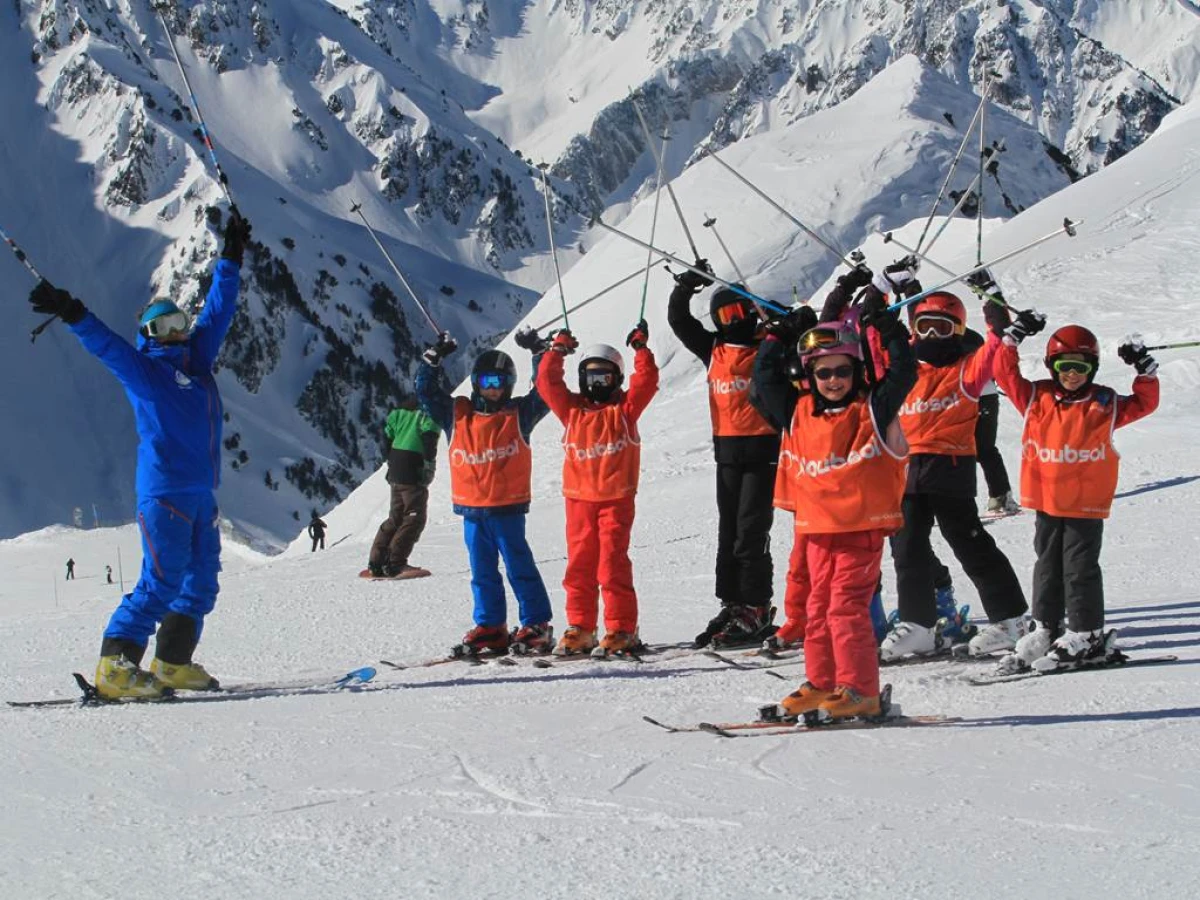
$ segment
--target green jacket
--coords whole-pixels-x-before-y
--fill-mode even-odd
[[[436,468],[437,445],[440,429],[432,417],[418,409],[398,408],[390,412],[383,427],[389,442],[387,481],[394,484],[413,484],[426,486],[432,482]]]

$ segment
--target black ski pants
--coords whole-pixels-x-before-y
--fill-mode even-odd
[[[975,430],[976,455],[978,463],[982,469],[987,486],[989,498],[1002,496],[1012,489],[1003,459],[996,445],[997,438],[1000,398],[998,394],[986,394],[980,398],[978,406],[979,410]]]
[[[770,603],[773,591],[773,566],[770,551],[770,532],[773,520],[773,499],[777,465],[772,463],[717,463],[718,538],[715,592],[723,606],[749,605],[762,607]]]
[[[424,529],[427,519],[428,487],[406,484],[390,484],[391,492],[389,517],[380,526],[372,546],[369,559],[370,563],[381,566],[387,564],[397,568],[408,565],[409,556]]]
[[[1009,561],[980,522],[974,497],[938,494],[905,494],[902,506],[904,525],[890,540],[897,581],[898,607],[901,620],[929,627],[936,623],[937,615],[934,585],[934,558],[930,538],[935,521],[943,537],[977,590],[990,623],[1024,614],[1027,606],[1020,584]]]
[[[1102,519],[1069,518],[1050,515],[1039,511],[1035,523],[1034,547],[1037,554],[1033,575],[1033,615],[1038,622],[1047,624],[1053,632],[1065,617],[1071,631],[1101,630],[1104,623],[1104,603],[1102,574],[1099,563],[1104,523]]]

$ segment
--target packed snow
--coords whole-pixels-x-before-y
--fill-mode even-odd
[[[210,898],[279,897],[723,896],[926,897],[961,888],[982,897],[1193,897],[1200,868],[1197,666],[1200,662],[1200,540],[1192,530],[1200,488],[1197,350],[1160,352],[1163,403],[1156,414],[1119,433],[1122,476],[1102,555],[1110,618],[1132,656],[1177,654],[1176,664],[975,687],[962,680],[985,665],[942,661],[884,671],[904,712],[961,718],[939,727],[727,739],[705,734],[669,734],[643,722],[642,715],[677,724],[748,719],[801,681],[799,666],[774,669],[784,680],[694,657],[635,664],[577,662],[550,669],[447,666],[380,674],[362,693],[123,708],[0,710],[4,808],[0,831],[0,894],[11,897],[123,897],[139,891]],[[387,501],[382,474],[374,475],[329,516],[328,550],[312,554],[304,539],[273,559],[227,544],[221,597],[198,656],[224,682],[334,675],[384,658],[408,662],[440,656],[471,623],[467,563],[444,472],[433,485],[430,522],[412,560],[434,571],[428,580],[374,584],[355,579]],[[1150,344],[1196,339],[1194,284],[1200,226],[1200,121],[1193,103],[1130,156],[984,234],[985,256],[995,256],[1057,229],[1065,215],[1084,221],[1077,238],[1058,237],[996,270],[1010,301],[1095,328],[1105,348],[1099,380],[1125,391],[1132,377],[1113,352],[1125,332],[1140,331]],[[662,390],[642,419],[644,470],[632,551],[645,640],[688,640],[711,615],[715,520],[703,374],[664,328],[667,277],[656,269],[650,295],[651,345],[665,367]],[[56,529],[0,542],[0,638],[7,649],[6,699],[72,696],[71,671],[90,672],[119,585],[104,584],[104,564],[132,579],[139,555],[134,531]],[[709,203],[756,291],[785,297],[802,271],[815,286],[834,266],[757,198],[722,181],[712,162],[697,165],[677,184],[687,208]],[[564,551],[557,423],[548,418],[535,432],[535,494],[528,532],[558,611]],[[644,260],[615,235],[600,241],[566,277],[567,299],[581,298]],[[636,282],[571,316],[581,339],[622,343],[641,294]],[[1025,513],[991,526],[1028,589],[1033,517]],[[974,229],[960,222],[934,254],[951,269],[973,262]],[[790,208],[820,224],[824,192],[808,208],[780,177],[771,183]],[[1014,476],[1019,418],[1007,407],[1001,418],[1001,446]],[[787,518],[776,517],[777,591],[790,542]],[[794,165],[765,136],[757,146],[785,177]],[[1022,349],[1027,373],[1037,372],[1044,334]],[[891,260],[878,236],[865,244],[873,266]],[[968,581],[955,569],[958,600],[979,607]],[[528,317],[536,324],[554,314],[554,291]],[[729,159],[747,163],[757,148],[747,140]],[[663,240],[680,247],[664,203]],[[627,225],[648,232],[645,203]],[[67,557],[77,560],[77,581],[61,580]],[[885,599],[893,605],[890,566],[885,562]],[[896,233],[914,240],[920,221]]]

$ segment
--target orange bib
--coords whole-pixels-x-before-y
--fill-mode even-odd
[[[458,397],[454,399],[454,427],[448,449],[452,498],[454,504],[477,507],[498,507],[530,502],[531,497],[532,454],[529,446],[521,436],[517,408],[506,409],[493,414],[478,413],[468,398]]]
[[[779,470],[787,469],[793,483],[797,533],[826,534],[882,529],[895,532],[903,523],[901,508],[907,473],[907,450],[901,430],[895,426],[892,442],[878,432],[868,399],[862,397],[840,412],[813,416],[813,397],[804,394],[797,405],[792,422],[793,441],[786,457],[781,453]]]
[[[571,409],[564,433],[563,495],[567,498],[590,501],[611,501],[636,494],[640,471],[640,444],[635,427],[631,427],[625,418],[621,404],[612,404],[599,407]]]
[[[774,489],[773,504],[775,508],[794,512],[796,508],[796,466],[790,464],[799,458],[797,451],[797,443],[794,437],[794,418],[792,428],[783,432],[781,436],[779,463],[777,467]]]
[[[1022,438],[1021,505],[1052,515],[1076,518],[1107,518],[1118,482],[1119,456],[1112,442],[1117,412],[1115,395],[1108,389],[1097,389],[1085,401],[1061,403],[1055,400],[1050,382],[1040,381],[1034,384],[1033,394],[1027,407]],[[1108,403],[1098,402],[1098,398],[1108,398]]]
[[[938,368],[923,362],[918,364],[918,380],[898,413],[911,453],[963,456],[973,456],[976,452],[974,433],[978,412],[978,397],[969,396],[962,384],[966,363],[965,359],[957,365]]]
[[[750,403],[749,396],[757,347],[737,346],[717,342],[713,347],[708,371],[709,401],[713,435],[723,437],[738,437],[776,434],[776,430]]]

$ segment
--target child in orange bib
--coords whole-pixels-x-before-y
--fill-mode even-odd
[[[820,709],[833,719],[881,714],[878,656],[869,606],[879,578],[885,537],[901,525],[908,447],[896,416],[916,380],[916,362],[906,329],[893,314],[884,312],[871,318],[891,357],[888,372],[873,386],[868,385],[858,332],[845,323],[815,327],[801,336],[798,347],[810,387],[796,402],[788,432],[789,458],[780,460],[780,471],[788,471],[797,540],[802,545],[809,578],[804,643],[807,681],[780,703],[783,714],[796,717]],[[788,387],[783,343],[771,336],[761,347],[754,371],[757,390],[767,405]]]
[[[1094,334],[1081,326],[1067,325],[1050,336],[1044,361],[1052,376],[1032,383],[1020,374],[1017,345],[1024,334],[1019,321],[1009,327],[996,366],[997,383],[1025,418],[1022,436],[1021,505],[1036,511],[1033,612],[1036,627],[1016,644],[1017,664],[1043,671],[1106,663],[1116,651],[1111,647],[1111,635],[1105,635],[1103,585],[1099,563],[1104,519],[1108,517],[1117,484],[1119,456],[1113,444],[1113,431],[1153,413],[1159,402],[1158,366],[1140,341],[1128,341],[1117,350],[1121,359],[1137,369],[1132,396],[1120,396],[1113,389],[1093,384],[1099,361],[1099,344]]]
[[[628,553],[640,468],[640,443],[637,421],[658,389],[658,370],[652,353],[646,345],[648,330],[644,321],[626,339],[635,352],[635,366],[627,391],[621,389],[625,371],[619,350],[599,343],[584,350],[579,367],[580,394],[568,390],[563,379],[564,358],[579,346],[571,334],[564,330],[557,333],[537,375],[538,390],[552,411],[564,424],[563,494],[565,498],[568,560],[564,581],[568,626],[554,651],[561,656],[595,650],[600,591],[604,597],[605,636],[599,648],[603,653],[624,652],[639,648],[637,600]]]

